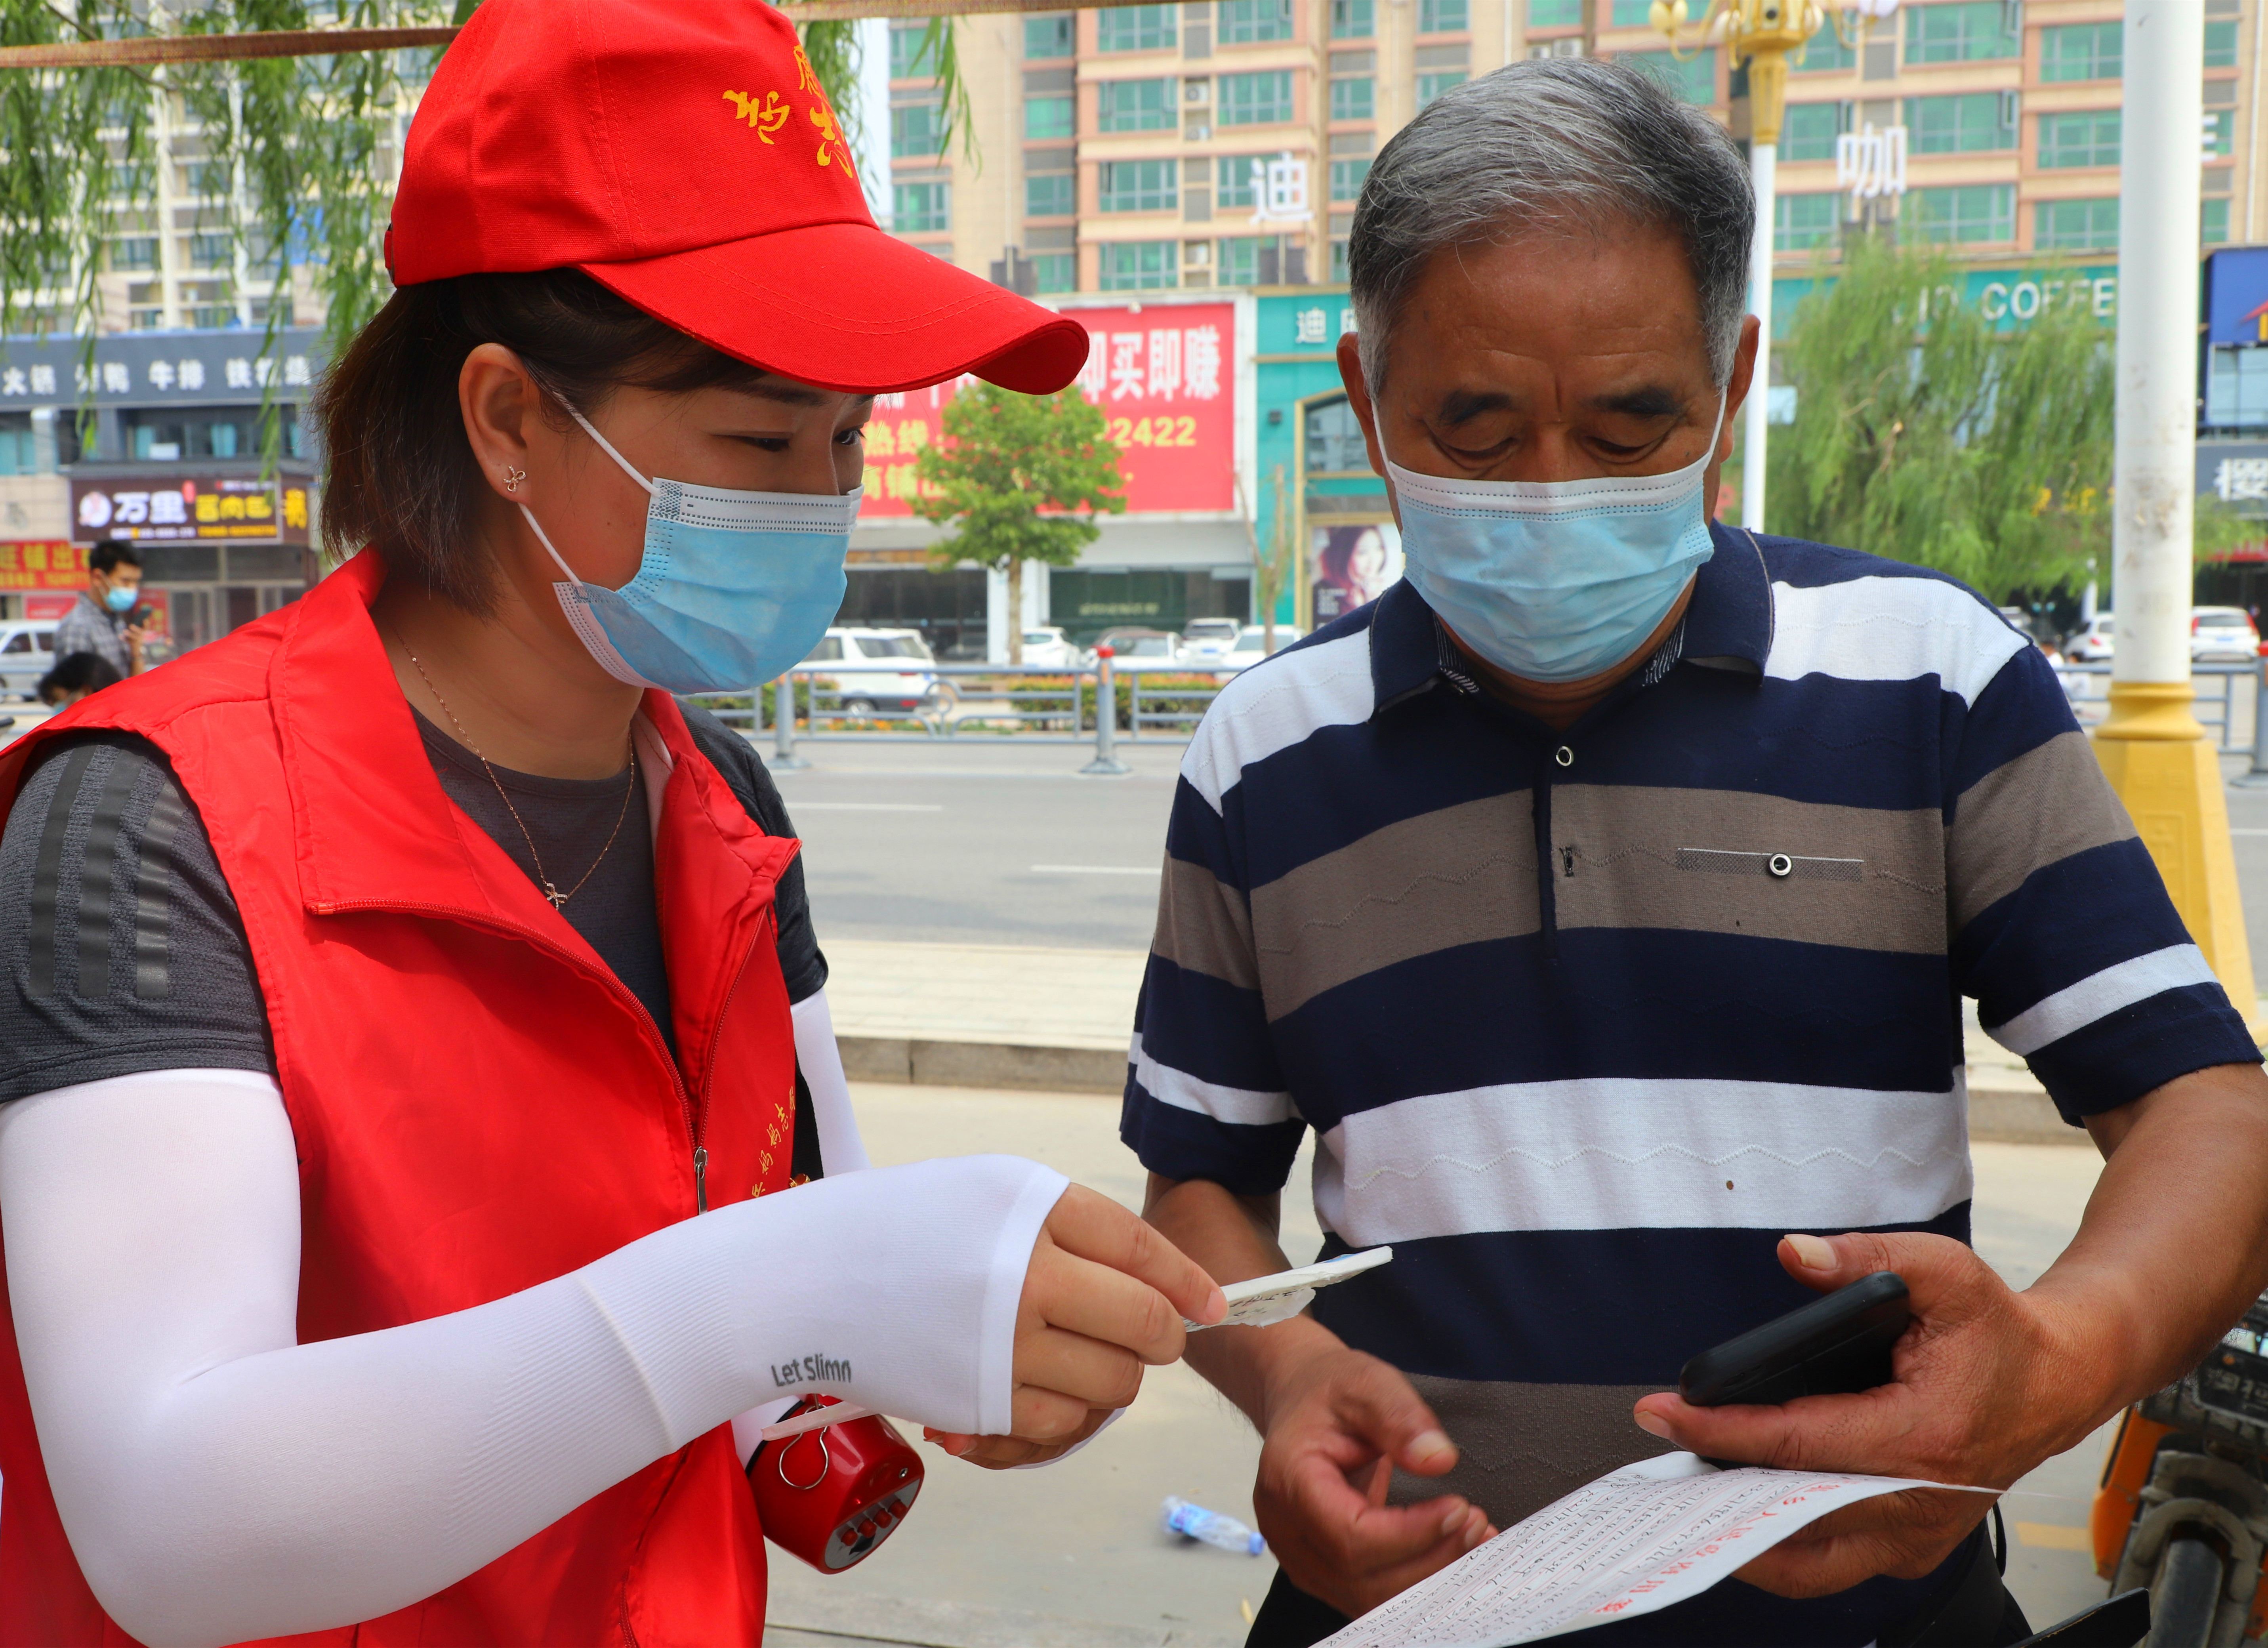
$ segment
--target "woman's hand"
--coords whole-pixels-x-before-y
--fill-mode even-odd
[[[1005,1437],[973,1437],[930,1430],[924,1435],[958,1456],[994,1469],[1054,1459],[1083,1441],[1138,1393],[1144,1365],[1160,1365],[1179,1359],[1184,1345],[1183,1319],[1211,1323],[1226,1315],[1226,1301],[1212,1279],[1156,1231],[1112,1200],[1075,1184],[1056,1203],[1034,1247],[1020,1302],[1015,1341],[1012,1431]]]

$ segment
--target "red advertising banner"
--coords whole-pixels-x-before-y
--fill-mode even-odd
[[[87,550],[63,541],[0,541],[0,591],[48,591],[74,592],[88,587]],[[71,597],[65,595],[63,605],[68,609]]]
[[[1233,508],[1234,308],[1231,303],[1066,309],[1090,333],[1090,353],[1077,381],[1084,394],[1106,412],[1108,437],[1120,447],[1130,512],[1222,511]],[[920,452],[940,438],[942,408],[966,379],[932,388],[879,396],[867,430],[862,519],[907,518],[919,489],[915,464]]]

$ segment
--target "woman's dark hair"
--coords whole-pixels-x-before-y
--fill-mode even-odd
[[[65,656],[39,681],[36,690],[40,702],[52,703],[64,693],[83,691],[91,694],[116,684],[123,678],[111,662],[92,651],[79,651]]]
[[[632,305],[578,270],[555,269],[526,273],[469,275],[399,288],[328,372],[313,400],[330,466],[321,509],[323,544],[342,557],[372,544],[385,552],[391,574],[407,574],[467,611],[483,614],[494,606],[494,568],[472,539],[475,504],[488,485],[465,434],[457,386],[464,360],[480,343],[495,342],[514,351],[552,403],[546,415],[563,428],[567,406],[589,414],[624,385],[667,392],[751,385],[768,376],[762,370],[723,355]]]

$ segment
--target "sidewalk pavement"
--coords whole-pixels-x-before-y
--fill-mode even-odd
[[[1145,956],[1139,951],[853,940],[826,943],[831,969],[828,996],[847,1071],[855,1079],[932,1085],[1117,1093],[1124,1084],[1126,1051]],[[1972,1137],[2007,1142],[2084,1144],[2087,1135],[2065,1124],[2022,1061],[1984,1035],[1971,1004],[1964,1010]]]

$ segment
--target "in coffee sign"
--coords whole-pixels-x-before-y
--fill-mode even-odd
[[[1088,329],[1091,346],[1077,386],[1105,413],[1107,436],[1120,448],[1127,506],[1133,512],[1209,512],[1233,508],[1234,306],[1222,303],[1070,309],[1064,312]],[[867,430],[862,519],[906,517],[918,494],[917,456],[940,439],[942,408],[968,379],[932,388],[879,396]]]
[[[309,484],[303,478],[199,477],[153,486],[146,477],[72,480],[73,539],[85,544],[114,538],[140,542],[222,541],[308,542]]]

